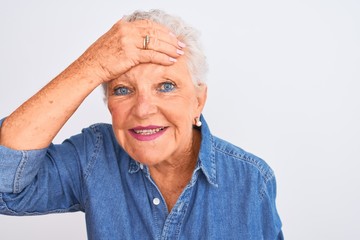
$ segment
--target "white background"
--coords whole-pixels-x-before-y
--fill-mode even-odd
[[[180,16],[202,32],[202,41],[208,58],[210,70],[208,80],[209,96],[204,113],[213,133],[265,159],[276,172],[278,187],[277,205],[284,225],[283,229],[286,239],[360,239],[360,176],[359,171],[360,151],[360,96],[360,0],[296,0],[212,1],[114,1],[76,1],[72,0],[52,1],[10,1],[0,0],[0,116],[5,117],[18,106],[64,69],[117,20],[136,9],[145,10],[159,8]],[[35,217],[14,217],[0,216],[0,239],[87,239],[83,213],[72,213]],[[74,116],[66,125],[54,141],[59,142],[95,122],[109,122],[109,115],[102,101],[102,93],[98,88],[85,102]]]

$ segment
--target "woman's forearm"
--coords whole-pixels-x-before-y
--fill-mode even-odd
[[[98,79],[94,79],[94,75],[87,74],[82,68],[80,63],[76,61],[22,105],[11,114],[3,123],[0,130],[0,144],[13,149],[21,150],[40,149],[48,146],[59,131],[80,105],[87,96],[101,83]]]

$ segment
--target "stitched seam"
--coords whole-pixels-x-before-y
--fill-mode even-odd
[[[245,154],[241,155],[230,153],[216,146],[214,146],[218,151],[226,155],[236,158],[236,159],[252,165],[259,171],[263,179],[263,184],[262,184],[259,192],[260,196],[260,201],[262,201],[266,195],[266,186],[270,180],[274,178],[274,174],[271,168],[265,169],[260,162],[260,161],[255,158],[248,155],[245,159],[244,155],[247,155]]]
[[[16,171],[15,176],[13,188],[13,192],[15,193],[19,193],[21,188],[20,184],[21,178],[23,174],[24,170],[28,160],[28,155],[26,151],[21,151],[22,157],[22,158]]]
[[[207,165],[211,164],[210,165],[209,168],[209,172],[208,169],[204,167],[204,165],[203,161],[200,161],[200,165],[196,167],[202,168],[201,169],[204,175],[208,182],[216,187],[218,187],[217,181],[216,170],[216,161],[215,157],[216,153],[215,148],[214,139],[212,135],[210,135],[211,148],[210,151],[209,162]],[[206,161],[205,159],[204,161]]]
[[[90,156],[90,160],[88,164],[87,165],[84,175],[84,180],[86,180],[89,176],[98,157],[99,151],[100,153],[100,148],[102,141],[102,136],[100,132],[97,128],[97,125],[94,125],[90,127],[94,132],[96,136],[95,144],[94,149]]]
[[[86,167],[86,169],[84,172],[83,183],[82,183],[84,187],[86,185],[86,181],[87,179],[90,175],[97,159],[100,151],[100,147],[103,140],[102,141],[102,136],[100,132],[97,128],[97,126],[100,124],[96,124],[89,127],[91,128],[89,129],[93,130],[96,136],[94,150],[90,156],[90,160]],[[87,207],[88,203],[88,197],[87,195],[84,199],[84,212]],[[81,194],[84,195],[85,193]]]
[[[250,164],[256,167],[256,169],[260,172],[264,179],[264,182],[267,183],[273,176],[274,175],[272,170],[270,168],[266,169],[264,169],[260,163],[260,161],[259,161],[254,158],[250,156],[249,155],[246,159],[242,156],[237,154],[233,154],[225,151],[215,146],[216,149],[220,152],[227,155],[231,156],[239,160]]]
[[[211,146],[212,146],[211,149],[211,177],[214,179],[212,179],[215,185],[218,186],[217,184],[216,173],[216,164],[215,157],[216,153],[215,148],[216,150],[215,143],[214,139],[212,135],[210,135],[211,143],[212,143]]]
[[[266,180],[268,181],[264,181],[264,182],[261,189],[260,190],[260,201],[262,201],[267,194],[267,185],[270,180],[274,178],[274,174],[273,177],[268,179]]]

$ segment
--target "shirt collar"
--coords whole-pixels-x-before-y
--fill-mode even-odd
[[[138,162],[134,160],[129,156],[129,160],[130,160],[129,164],[129,168],[128,172],[132,174],[138,172],[140,169],[140,163],[138,163]]]
[[[216,169],[215,154],[215,149],[213,143],[213,137],[205,120],[203,116],[204,115],[201,115],[200,120],[202,122],[201,129],[201,134],[202,138],[201,143],[199,155],[199,162],[200,168],[201,168],[209,183],[217,187]]]
[[[200,168],[204,174],[208,182],[213,185],[217,187],[216,169],[215,154],[215,149],[213,145],[213,137],[210,132],[209,128],[202,114],[200,118],[202,125],[200,128],[202,138],[201,143],[197,166],[199,166],[194,170],[196,171]],[[134,160],[130,157],[129,169],[129,173],[137,173],[140,169],[144,171],[148,175],[147,167],[138,162]]]

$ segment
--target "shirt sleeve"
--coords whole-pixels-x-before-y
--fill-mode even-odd
[[[0,145],[0,213],[8,215],[34,215],[51,213],[56,212],[65,212],[82,210],[81,203],[82,196],[81,189],[82,169],[81,160],[86,164],[86,155],[80,157],[79,153],[87,151],[81,151],[86,143],[84,134],[80,134],[72,140],[67,140],[58,145],[51,144],[48,148],[37,150],[30,150],[22,151],[10,149]],[[3,121],[4,120],[0,120],[0,127]],[[77,144],[73,144],[75,140]]]
[[[264,232],[265,239],[269,239],[282,240],[284,239],[282,231],[282,223],[279,216],[276,206],[276,180],[273,174],[272,177],[268,179],[265,183],[264,188],[262,194],[263,195],[262,200],[262,210],[264,219],[262,221],[263,226],[262,228]]]

